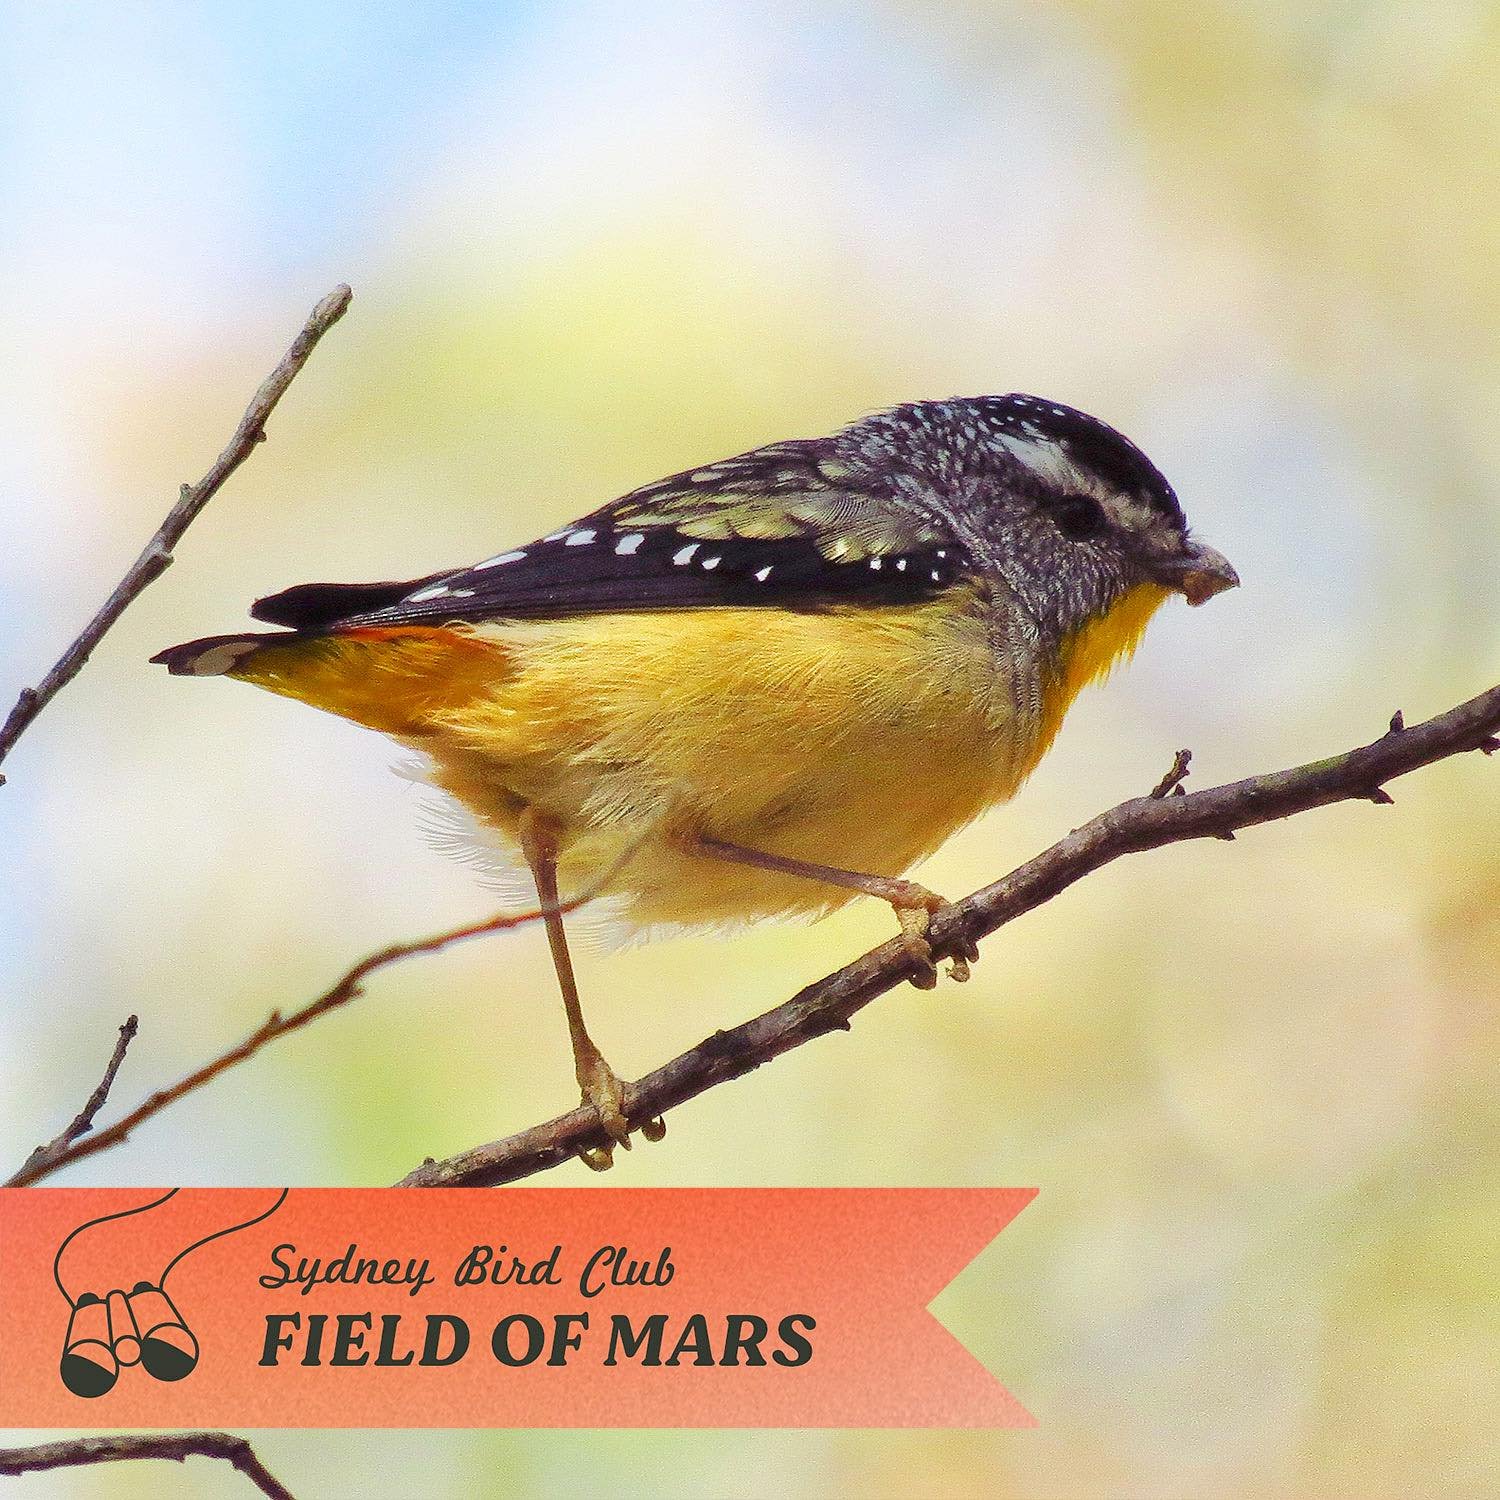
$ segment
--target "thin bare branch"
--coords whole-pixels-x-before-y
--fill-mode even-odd
[[[205,506],[265,437],[265,423],[326,332],[346,311],[353,296],[349,286],[339,285],[318,303],[285,355],[259,388],[225,449],[198,483],[182,486],[177,502],[106,601],[36,687],[23,688],[0,730],[0,762],[55,695],[81,670],[96,647],[132,602],[172,564],[174,547]]]
[[[936,917],[930,939],[935,953],[947,956],[1055,897],[1073,883],[1122,856],[1186,840],[1233,837],[1235,831],[1343,801],[1370,800],[1387,781],[1463,752],[1493,749],[1500,722],[1499,686],[1432,719],[1385,735],[1376,742],[1321,761],[1193,793],[1140,797],[1100,814],[1021,867]],[[899,940],[892,940],[749,1022],[711,1036],[629,1087],[624,1109],[633,1126],[649,1120],[816,1037],[848,1027],[851,1016],[913,973],[912,958]],[[512,1182],[571,1160],[581,1149],[606,1144],[595,1113],[580,1108],[502,1140],[468,1150],[442,1162],[429,1160],[402,1179],[402,1186],[483,1186]]]
[[[166,1434],[130,1434],[82,1437],[28,1447],[0,1449],[0,1477],[65,1468],[144,1459],[172,1460],[180,1463],[197,1455],[228,1462],[271,1500],[295,1500],[290,1491],[265,1468],[248,1440],[223,1431],[196,1431]]]
[[[137,1126],[257,1053],[268,1044],[305,1027],[322,1016],[349,1003],[363,993],[363,981],[375,971],[409,957],[439,952],[457,942],[515,928],[541,919],[540,908],[496,916],[421,939],[391,944],[359,961],[321,995],[288,1014],[277,1011],[240,1042],[167,1087],[157,1091],[117,1121],[81,1139],[76,1139],[42,1157],[36,1152],[4,1185],[11,1187],[30,1186],[58,1170],[122,1142]],[[594,899],[635,851],[631,847],[585,890],[557,906],[564,915]]]
[[[6,1182],[6,1186],[22,1185],[22,1180],[33,1180],[51,1170],[53,1165],[80,1138],[92,1130],[95,1117],[108,1098],[110,1090],[138,1028],[138,1018],[132,1013],[118,1029],[118,1036],[112,1055],[101,1080],[72,1121],[51,1141],[35,1148],[16,1176]]]

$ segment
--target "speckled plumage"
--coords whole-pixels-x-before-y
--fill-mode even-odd
[[[312,704],[393,736],[426,756],[434,782],[457,798],[529,871],[547,930],[581,1091],[611,1142],[630,1145],[625,1088],[585,1028],[558,895],[605,887],[617,914],[636,931],[831,909],[863,890],[892,904],[919,984],[938,982],[926,925],[943,899],[897,876],[986,808],[1011,796],[1050,744],[1074,695],[1135,645],[1152,614],[1174,588],[1196,604],[1238,581],[1225,559],[1190,539],[1175,494],[1142,453],[1113,430],[1075,410],[1022,395],[910,404],[863,419],[826,438],[777,443],[647,485],[533,542],[508,547],[468,567],[402,583],[301,585],[256,603],[254,615],[287,631],[193,641],[158,656],[176,674],[230,676]],[[609,1166],[611,1146],[582,1153],[591,1167]],[[972,953],[954,951],[953,976],[966,978]],[[635,1122],[650,1139],[661,1122]]]
[[[400,584],[302,586],[259,603],[257,617],[296,628],[293,634],[216,638],[163,653],[172,670],[225,672],[389,733],[430,758],[433,779],[505,840],[525,806],[546,811],[560,826],[563,888],[589,884],[634,840],[640,848],[615,883],[627,919],[644,926],[712,922],[833,907],[853,893],[787,875],[704,861],[688,845],[700,833],[781,855],[883,875],[898,875],[987,807],[1012,795],[1050,743],[1075,692],[1134,646],[1190,544],[1177,497],[1147,458],[1102,422],[1057,404],[1017,395],[912,404],[866,418],[829,437],[779,443],[649,484],[535,542],[506,549],[468,568]]]

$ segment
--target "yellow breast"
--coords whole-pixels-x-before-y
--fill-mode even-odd
[[[1106,615],[1092,618],[1062,643],[1059,663],[1044,678],[1041,721],[1035,746],[1033,767],[1054,741],[1069,707],[1083,688],[1106,676],[1119,661],[1132,655],[1154,613],[1170,595],[1170,591],[1156,584],[1140,584],[1125,594]]]
[[[430,756],[436,780],[504,838],[514,838],[519,812],[529,803],[553,815],[565,830],[561,867],[565,889],[585,886],[632,843],[639,847],[617,885],[638,924],[696,924],[832,908],[849,893],[781,875],[707,861],[686,851],[685,837],[699,832],[774,853],[874,874],[898,875],[987,808],[1011,795],[1048,747],[1075,693],[1133,645],[1164,594],[1139,590],[1066,643],[1058,662],[1040,663],[996,652],[988,619],[976,596],[956,592],[922,607],[837,609],[817,614],[744,608],[612,615],[446,631],[371,632],[269,649],[236,674],[393,734]]]

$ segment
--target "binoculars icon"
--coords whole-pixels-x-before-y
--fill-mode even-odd
[[[151,1377],[168,1383],[182,1379],[195,1368],[199,1355],[198,1341],[163,1288],[142,1280],[128,1293],[113,1289],[102,1296],[88,1290],[77,1297],[69,1322],[58,1372],[65,1387],[76,1396],[91,1398],[104,1395],[113,1388],[122,1368],[141,1365]]]
[[[250,1217],[224,1225],[222,1207],[214,1208],[216,1189],[181,1197],[175,1187],[152,1201],[99,1216],[75,1227],[61,1242],[53,1258],[53,1279],[70,1312],[58,1368],[61,1382],[74,1396],[97,1399],[113,1389],[122,1370],[139,1365],[158,1382],[177,1382],[192,1373],[199,1363],[200,1344],[165,1288],[167,1281],[178,1263],[210,1243],[262,1222],[281,1207],[289,1190],[280,1188],[272,1201]],[[68,1284],[98,1287],[122,1272],[107,1268],[124,1264],[134,1271],[153,1269],[160,1259],[143,1261],[140,1243],[134,1246],[134,1266],[127,1257],[132,1253],[130,1238],[100,1241],[92,1234],[84,1244],[96,1243],[95,1254],[72,1252],[72,1274],[64,1275],[64,1259],[78,1237],[105,1225],[162,1209],[176,1199],[177,1228],[201,1229],[205,1221],[214,1226],[171,1256],[155,1279],[137,1279],[130,1290],[69,1292]]]

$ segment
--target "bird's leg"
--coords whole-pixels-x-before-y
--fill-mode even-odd
[[[623,1109],[624,1085],[608,1064],[590,1036],[585,1025],[559,903],[557,876],[558,829],[555,821],[529,807],[521,813],[519,830],[522,850],[533,875],[568,1024],[577,1078],[583,1101],[595,1109],[606,1133],[625,1149],[630,1149],[629,1128]],[[613,1146],[587,1148],[578,1154],[592,1170],[603,1171],[611,1167]],[[656,1119],[642,1126],[642,1132],[649,1140],[659,1140],[665,1132],[662,1122]]]
[[[952,905],[944,898],[914,882],[900,878],[871,875],[782,856],[700,834],[691,846],[701,855],[863,892],[885,901],[892,906],[899,922],[904,945],[920,968],[910,979],[917,988],[930,989],[936,985],[937,973],[928,934],[932,915]],[[978,959],[978,947],[966,939],[952,957],[950,975],[958,982],[970,978],[970,964]]]

